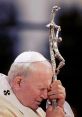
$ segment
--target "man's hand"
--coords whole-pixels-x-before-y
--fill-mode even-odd
[[[54,98],[55,99],[57,100],[57,105],[62,108],[63,108],[65,100],[66,94],[65,89],[62,85],[60,80],[56,80],[56,82],[54,79],[54,81],[50,86],[48,89],[48,98],[51,102]]]
[[[65,113],[64,113],[62,108],[58,106],[56,108],[55,106],[55,110],[51,105],[49,105],[46,111],[46,117],[65,117]]]

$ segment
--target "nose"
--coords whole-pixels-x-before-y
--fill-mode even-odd
[[[43,90],[45,91],[42,91],[41,96],[43,99],[47,99],[47,90]]]

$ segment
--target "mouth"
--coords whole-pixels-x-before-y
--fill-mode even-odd
[[[41,103],[41,101],[37,101],[37,104],[40,105]]]
[[[38,105],[40,105],[42,101],[43,100],[38,100],[36,101]]]

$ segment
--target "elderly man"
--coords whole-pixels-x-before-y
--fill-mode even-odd
[[[52,75],[53,77],[52,67],[50,63],[48,61],[44,56],[37,52],[31,51],[27,51],[29,52],[24,52],[17,57],[11,66],[9,71],[8,76],[1,74],[0,75],[1,79],[0,77],[0,117],[74,117],[73,113],[69,105],[65,100],[66,93],[65,92],[65,88],[64,88],[59,80],[55,81],[52,84]],[[47,108],[45,113],[42,108],[39,107],[43,99],[47,99],[51,102],[54,99],[58,100],[57,101],[57,105],[54,109],[53,107],[50,103]]]

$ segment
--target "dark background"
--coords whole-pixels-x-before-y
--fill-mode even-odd
[[[74,112],[76,117],[81,117],[82,113],[81,115],[81,81],[82,73],[81,75],[82,58],[82,54],[81,49],[82,51],[82,45],[81,41],[82,37],[82,16],[77,7],[73,7],[69,9],[65,8],[62,8],[59,14],[60,14],[58,17],[58,23],[61,27],[61,36],[63,40],[59,46],[59,48],[60,52],[65,59],[66,63],[67,64],[63,67],[58,76],[58,80],[59,78],[61,80],[63,85],[65,86],[67,94],[66,99],[70,104]],[[3,2],[0,2],[0,72],[6,74],[7,74],[11,64],[17,55],[17,51],[16,46],[20,43],[20,39],[18,38],[17,33],[19,30],[19,26],[16,17],[16,10],[13,5],[12,3],[8,4],[7,3],[3,4]],[[49,49],[48,42],[46,46],[48,48],[47,55],[48,59],[49,57]],[[45,100],[41,105],[43,108],[44,110],[45,108]]]
[[[63,73],[62,71],[59,77],[59,79],[61,79],[63,83],[66,88],[67,93],[67,97],[66,97],[68,101],[72,106],[72,107],[76,113],[78,117],[80,117],[82,115],[81,112],[81,78],[82,76],[81,71],[82,67],[81,69],[82,64],[81,59],[82,61],[82,51],[81,53],[82,47],[82,42],[81,44],[82,36],[82,17],[79,12],[77,8],[76,10],[76,7],[71,8],[69,11],[65,11],[63,12],[62,10],[63,15],[60,15],[62,16],[58,19],[60,20],[59,23],[60,24],[62,29],[61,33],[63,40],[63,42],[60,49],[66,61],[66,64],[64,68],[63,69]],[[63,79],[62,77],[63,75]]]
[[[58,24],[60,25],[62,30],[61,29],[61,33],[62,41],[60,45],[59,43],[59,49],[61,54],[64,58],[66,63],[64,67],[61,70],[59,75],[58,76],[58,80],[59,78],[62,82],[62,83],[66,89],[66,100],[68,101],[72,108],[74,112],[75,116],[76,117],[81,117],[82,113],[81,112],[81,98],[82,100],[81,93],[81,80],[82,76],[81,72],[82,68],[81,69],[82,65],[82,61],[81,63],[82,57],[82,51],[81,53],[82,47],[82,40],[81,42],[82,38],[82,16],[79,12],[79,10],[75,7],[74,7],[70,9],[68,9],[64,7],[65,8],[62,8],[60,12],[61,12],[59,16],[58,17],[58,22],[59,20]],[[44,105],[44,101],[43,104],[41,105]]]

